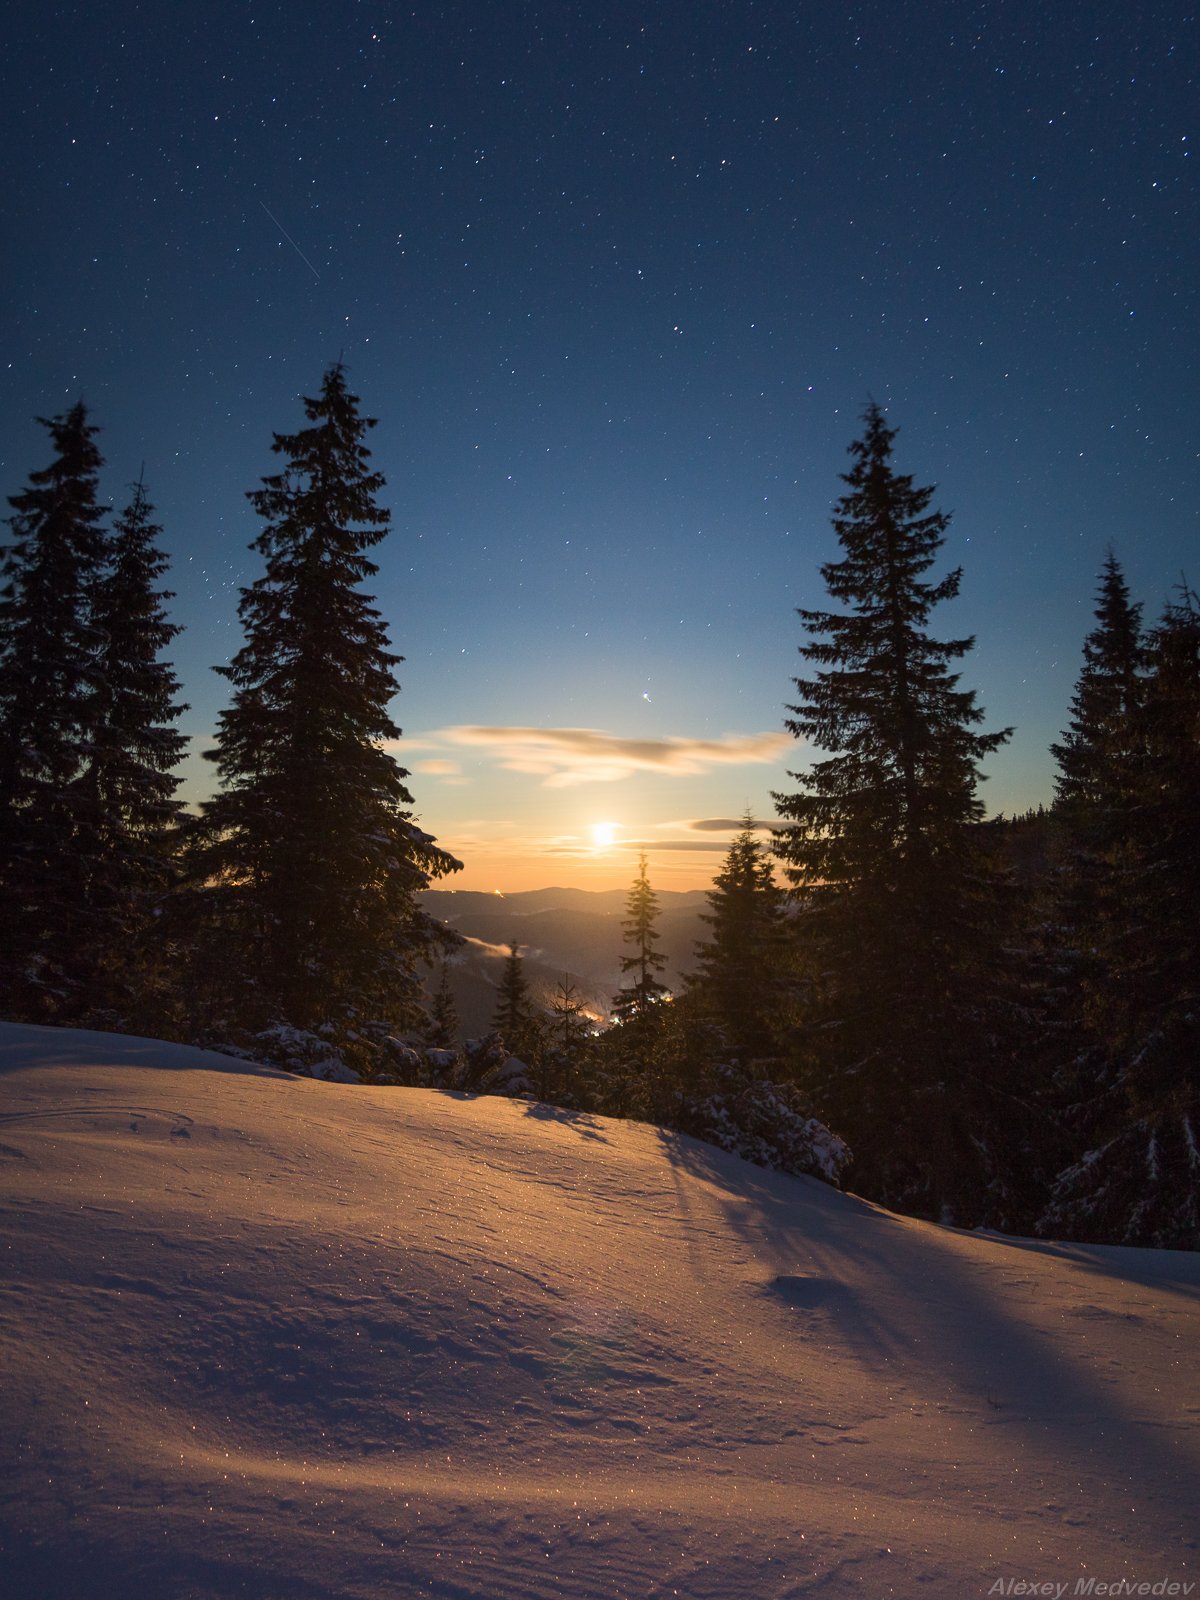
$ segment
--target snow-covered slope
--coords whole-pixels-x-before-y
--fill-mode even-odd
[[[1200,1580],[1197,1256],[1003,1241],[907,1221],[810,1181],[780,1177],[661,1131],[500,1100],[318,1084],[174,1046],[109,1036],[0,1026],[0,1371],[0,1590],[17,1596],[445,1597],[454,1600],[539,1600],[560,1597],[986,1596],[997,1582],[1078,1582]]]

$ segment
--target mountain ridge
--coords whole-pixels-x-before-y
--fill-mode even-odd
[[[489,1029],[509,941],[518,941],[534,1001],[549,1009],[561,978],[569,977],[593,1017],[606,1018],[612,998],[624,982],[619,960],[626,951],[622,926],[628,890],[593,891],[550,888],[501,896],[479,891],[429,890],[421,898],[426,909],[468,941],[448,962],[448,976],[465,1037],[475,1037]],[[695,946],[705,935],[706,890],[661,892],[658,930],[667,961],[664,978],[670,988],[678,988],[695,964]]]

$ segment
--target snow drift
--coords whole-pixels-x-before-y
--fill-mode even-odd
[[[1179,1253],[1064,1246],[961,1233],[900,1218],[812,1181],[767,1173],[685,1137],[526,1103],[317,1083],[192,1049],[112,1036],[1,1025],[0,1030],[0,1344],[5,1422],[0,1447],[0,1571],[19,1596],[445,1597],[449,1600],[611,1600],[615,1597],[984,1596],[1010,1584],[1180,1584],[1200,1581],[1196,1502],[1200,1409],[1195,1365],[1200,1258]]]

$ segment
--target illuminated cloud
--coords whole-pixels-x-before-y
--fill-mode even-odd
[[[438,776],[456,776],[462,772],[459,763],[452,760],[441,758],[432,758],[417,761],[413,763],[413,769],[416,773]]]
[[[777,825],[766,821],[752,820],[748,823],[744,818],[705,818],[690,820],[683,824],[688,829],[699,832],[740,833],[747,828],[758,831],[771,832]]]
[[[584,783],[620,781],[641,770],[683,777],[699,775],[716,766],[772,762],[795,742],[785,731],[707,739],[674,737],[652,740],[620,737],[594,728],[558,728],[457,726],[441,730],[438,736],[451,744],[488,750],[505,769],[542,778],[544,787],[566,787]]]
[[[656,852],[679,852],[698,853],[702,852],[725,853],[728,848],[727,842],[704,840],[667,838],[663,839],[626,840],[617,841],[616,848],[629,851],[644,852],[651,856]]]
[[[723,854],[728,850],[728,841],[671,837],[617,839],[602,854],[613,852],[628,854],[646,853],[652,861],[658,854],[676,853],[696,855]],[[564,838],[529,846],[528,854],[574,861],[594,861],[598,853],[594,845],[587,841]]]

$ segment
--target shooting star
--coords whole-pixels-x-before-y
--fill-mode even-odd
[[[284,237],[312,272],[315,278],[320,282],[320,274],[271,210],[260,198],[258,203],[274,223]]]

